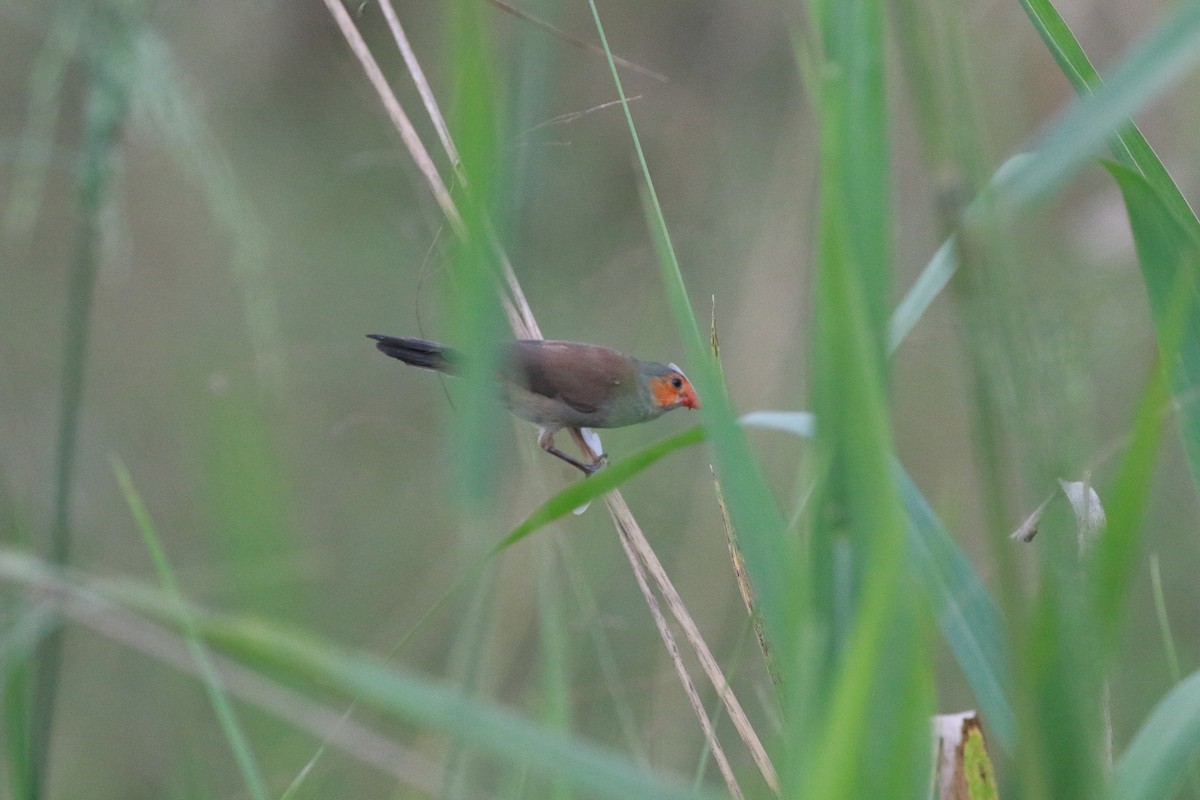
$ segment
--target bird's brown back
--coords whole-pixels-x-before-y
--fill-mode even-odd
[[[516,388],[550,400],[560,401],[579,414],[579,424],[599,426],[597,417],[601,417],[626,396],[636,394],[637,360],[609,348],[578,343],[549,340],[520,340],[507,345],[503,376]]]

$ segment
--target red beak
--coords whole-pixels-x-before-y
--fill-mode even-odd
[[[685,407],[692,409],[699,409],[701,406],[694,388],[690,384],[684,394],[682,405]]]

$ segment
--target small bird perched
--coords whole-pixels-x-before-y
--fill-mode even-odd
[[[565,428],[616,428],[651,420],[678,407],[697,409],[701,406],[691,383],[678,367],[640,360],[605,347],[564,341],[521,340],[507,343],[502,351],[500,373],[502,394],[507,407],[515,415],[539,426],[539,447],[590,475],[601,467],[607,457],[602,454],[591,464],[583,463],[554,447],[554,434]],[[414,338],[400,338],[371,334],[379,351],[408,364],[453,375],[460,370],[460,361],[455,353],[433,342]]]

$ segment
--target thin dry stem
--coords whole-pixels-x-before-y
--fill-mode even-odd
[[[629,538],[637,554],[645,565],[675,618],[695,652],[700,664],[726,708],[730,718],[767,783],[777,795],[780,789],[778,776],[768,755],[695,623],[661,563],[619,492],[614,491],[604,497],[619,530]]]
[[[617,528],[619,539],[633,570],[635,577],[675,668],[686,695],[700,723],[721,773],[732,796],[740,800],[744,798],[727,758],[716,736],[714,727],[682,660],[674,637],[648,582],[645,569],[639,558],[640,549],[634,543],[639,539],[644,539],[628,508],[622,499],[614,492],[605,497],[613,521]]]
[[[714,489],[720,510],[736,582],[756,635],[766,665],[774,683],[780,686],[781,680],[775,667],[761,617],[756,610],[756,603],[753,588],[750,583],[744,562],[744,558],[734,532],[722,489],[714,468],[710,465],[713,476]]]
[[[507,308],[510,304],[515,306],[514,312],[520,321],[514,325],[514,332],[521,338],[543,338],[540,328],[516,276],[512,265],[489,219],[487,223],[489,241],[501,266],[503,275],[510,294],[501,296]]]
[[[567,43],[601,57],[606,56],[604,50],[596,45],[573,36],[545,21],[501,0],[488,0],[496,7],[518,18],[526,21],[545,30],[561,40]],[[614,54],[613,59],[617,64],[632,71],[665,83],[669,82],[666,76],[618,56]]]
[[[440,140],[457,172],[461,162],[438,104],[422,68],[413,51],[390,0],[379,0],[379,5],[383,12],[387,24],[426,108]]]
[[[387,23],[426,110],[454,172],[456,181],[465,188],[469,188],[465,171],[443,115],[423,69],[412,48],[390,0],[381,0],[380,4]],[[542,334],[515,275],[512,265],[499,241],[491,222],[487,219],[487,233],[489,244],[500,265],[508,293],[501,292],[501,300],[510,324],[516,336],[523,339],[542,339]],[[378,82],[372,81],[385,107],[393,104],[403,112],[398,101],[385,80]],[[414,159],[429,158],[418,138],[419,152],[409,148]],[[441,180],[435,168],[436,182],[425,174],[436,196]],[[461,237],[464,233],[460,222],[455,232]],[[447,202],[454,206],[447,193]],[[356,29],[355,36],[361,41]],[[406,146],[410,143],[404,138]]]
[[[326,5],[351,49],[359,61],[366,76],[376,90],[385,109],[414,161],[425,178],[436,200],[459,237],[464,233],[462,220],[445,184],[399,101],[391,90],[382,71],[340,0],[325,0]]]
[[[564,113],[541,122],[522,132],[517,138],[525,138],[538,131],[554,126],[572,123],[584,117],[602,110],[623,105],[622,101],[618,99],[598,104],[582,110]],[[640,94],[627,98],[628,103],[643,99]]]

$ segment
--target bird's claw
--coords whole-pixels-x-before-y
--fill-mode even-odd
[[[594,462],[582,466],[582,469],[585,474],[585,477],[589,477],[596,472],[608,464],[609,456],[605,453],[601,453]]]

